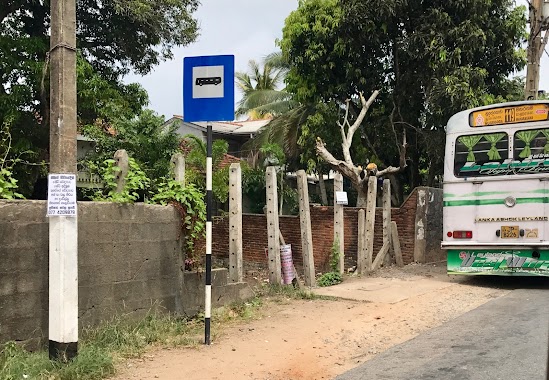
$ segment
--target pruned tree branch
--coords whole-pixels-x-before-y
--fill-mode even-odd
[[[348,118],[349,116],[350,99],[346,99],[346,108],[344,122],[339,124],[341,129],[342,137],[342,148],[345,161],[349,166],[354,167],[354,164],[350,153],[350,149],[352,142],[354,134],[361,124],[368,110],[371,105],[375,100],[379,93],[379,91],[375,90],[367,101],[364,97],[362,91],[359,95],[362,106],[362,108],[359,114],[353,124],[351,125]],[[345,136],[345,125],[347,125],[348,129]]]
[[[406,166],[406,148],[407,144],[405,130],[403,133],[403,141],[401,146],[399,146],[400,158],[400,166],[397,168],[391,166],[383,170],[379,171],[370,169],[366,172],[365,168],[354,165],[350,152],[353,136],[360,126],[365,117],[368,110],[375,100],[379,93],[376,89],[367,101],[361,92],[359,95],[362,107],[353,124],[349,123],[349,109],[351,105],[351,101],[347,99],[346,104],[344,120],[337,123],[340,128],[342,139],[341,145],[344,157],[344,160],[338,160],[327,150],[324,142],[319,138],[317,138],[316,145],[317,154],[335,170],[347,177],[359,191],[359,204],[360,198],[364,196],[368,181],[368,176],[374,175],[378,177],[382,175],[394,173],[402,171]],[[347,131],[344,130],[347,126]]]
[[[355,179],[359,176],[356,169],[353,165],[349,165],[346,161],[339,160],[334,157],[326,148],[324,142],[319,138],[317,138],[316,145],[317,154],[325,160],[333,169],[338,171],[347,177],[356,184],[358,184]]]
[[[327,150],[323,141],[319,138],[317,138],[316,146],[317,154],[321,157],[335,170],[340,172],[352,181],[355,185],[359,185],[361,181],[360,174],[362,168],[356,167],[353,162],[350,152],[350,149],[354,135],[361,124],[369,108],[379,94],[379,90],[375,90],[367,101],[361,92],[359,95],[362,106],[362,108],[352,126],[349,121],[350,98],[346,100],[345,115],[343,121],[337,123],[340,128],[342,139],[342,148],[344,157],[343,161],[337,159]],[[347,126],[347,131],[344,130]]]

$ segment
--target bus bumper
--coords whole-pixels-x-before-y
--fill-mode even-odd
[[[524,249],[498,249],[494,248],[483,249],[468,247],[464,247],[460,249],[454,248],[447,250],[447,266],[448,274],[481,275],[545,276],[549,276],[549,249],[538,249],[532,248]]]

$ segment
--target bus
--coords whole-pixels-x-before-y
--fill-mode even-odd
[[[441,245],[447,252],[447,274],[522,276],[549,276],[549,101],[540,100],[504,103],[470,109],[457,113],[449,119],[446,128],[446,138],[443,187],[443,239]]]

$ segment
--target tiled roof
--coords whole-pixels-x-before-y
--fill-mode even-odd
[[[242,161],[239,158],[228,154],[225,154],[222,161],[220,162],[219,167],[220,168],[224,168],[231,165],[233,163],[239,163]]]

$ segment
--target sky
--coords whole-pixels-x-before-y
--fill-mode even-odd
[[[128,75],[125,79],[126,83],[135,82],[140,83],[148,92],[150,100],[149,108],[168,119],[175,115],[181,115],[183,108],[182,98],[183,62],[184,57],[216,55],[235,55],[235,71],[247,71],[248,61],[252,59],[260,61],[268,54],[278,50],[275,41],[281,38],[285,19],[298,5],[298,0],[202,0],[198,9],[194,15],[199,22],[200,28],[200,35],[195,42],[185,47],[174,48],[174,58],[155,67],[151,73],[145,76]],[[549,91],[549,55],[545,52],[541,62],[540,89]],[[235,97],[237,102],[241,97],[239,92],[235,89]],[[526,5],[526,0],[517,0],[517,5]],[[525,76],[525,70],[516,74]]]
[[[279,49],[274,42],[281,37],[285,19],[298,5],[298,0],[201,0],[201,4],[193,16],[199,21],[200,35],[195,42],[187,46],[174,49],[174,59],[161,63],[149,74],[145,76],[128,75],[125,79],[126,83],[135,82],[139,83],[148,91],[150,102],[149,107],[167,119],[175,115],[182,115],[183,58],[195,56],[224,55],[235,55],[235,69],[238,73],[247,71],[249,59],[260,61],[267,55]],[[239,93],[235,89],[235,99],[240,99]]]

